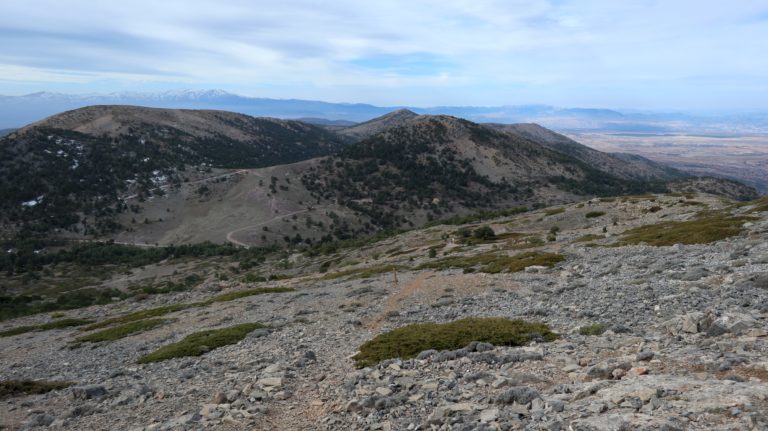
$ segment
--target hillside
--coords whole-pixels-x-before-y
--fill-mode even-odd
[[[63,113],[19,130],[0,141],[0,173],[14,180],[0,185],[3,237],[43,237],[52,235],[74,239],[109,239],[128,244],[188,244],[202,241],[229,242],[239,245],[270,245],[313,244],[351,238],[393,229],[407,229],[480,210],[540,207],[588,197],[666,191],[667,171],[637,168],[645,162],[624,161],[568,141],[553,145],[561,136],[542,128],[526,126],[515,134],[453,117],[418,115],[402,110],[351,128],[355,133],[343,136],[328,129],[294,121],[250,117],[229,112],[172,110],[117,106],[97,106]],[[753,197],[753,190],[710,178],[689,182],[677,189],[688,192],[705,191],[742,199]],[[358,143],[344,144],[370,134]]]
[[[669,182],[667,185],[670,191],[684,193],[705,193],[725,197],[732,200],[745,201],[756,199],[761,195],[752,187],[748,186],[743,183],[733,180],[721,178],[696,176],[677,179]]]
[[[86,243],[65,251],[30,249],[26,267],[0,253],[0,286],[6,296],[0,304],[0,390],[0,427],[10,429],[50,428],[73,430],[98,429],[344,430],[513,429],[550,430],[768,430],[768,330],[768,200],[737,204],[716,196],[677,193],[592,199],[504,217],[466,219],[462,224],[441,224],[371,241],[292,251],[205,245],[193,247],[145,248]]]
[[[357,124],[338,130],[338,133],[346,137],[355,142],[365,139],[377,134],[384,132],[388,129],[401,125],[419,115],[407,109],[399,109],[365,122]]]
[[[136,196],[140,201],[165,194],[169,189],[202,177],[213,168],[243,169],[284,164],[330,154],[343,147],[339,137],[319,127],[293,121],[258,118],[228,112],[172,110],[121,106],[96,106],[62,113],[21,129],[0,140],[0,175],[14,180],[0,184],[0,221],[7,231],[30,231],[45,232],[52,228],[64,228],[76,233],[106,233],[116,229],[114,214],[128,210],[121,197]]]
[[[552,131],[536,124],[504,124],[488,123],[489,127],[535,142],[553,151],[568,155],[593,167],[623,179],[642,180],[666,180],[685,176],[686,174],[669,167],[638,156],[611,154],[598,151],[581,144],[565,136]]]
[[[663,189],[663,185],[621,179],[597,170],[578,160],[523,139],[469,121],[447,116],[415,116],[401,125],[393,127],[347,148],[335,156],[326,159],[303,176],[302,181],[316,198],[342,203],[369,219],[373,227],[387,229],[418,225],[427,221],[457,214],[470,210],[530,206],[575,200],[577,195],[586,196],[644,192]]]

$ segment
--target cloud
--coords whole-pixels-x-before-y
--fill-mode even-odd
[[[171,83],[175,86],[214,86],[248,94],[272,97],[298,97],[394,104],[442,104],[458,100],[461,104],[529,103],[534,102],[581,105],[600,103],[681,106],[705,103],[759,104],[766,99],[765,78],[768,73],[766,7],[764,1],[742,0],[726,4],[711,0],[617,2],[608,0],[404,1],[383,2],[291,0],[254,2],[241,0],[154,1],[136,0],[129,2],[28,0],[0,5],[0,93],[17,93],[36,85],[52,91],[69,84],[84,91],[108,81],[121,88]],[[710,100],[701,100],[701,75],[718,84]]]

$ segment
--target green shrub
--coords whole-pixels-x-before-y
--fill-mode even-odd
[[[36,295],[31,296],[23,295],[14,297],[0,296],[0,320],[5,320],[28,315],[87,307],[93,305],[101,305],[111,303],[113,297],[123,298],[127,296],[125,293],[115,289],[79,289],[79,290],[62,294],[53,299],[45,300],[41,297]]]
[[[69,319],[64,319],[53,321],[43,324],[38,327],[41,330],[62,329],[60,328],[74,327],[89,324],[93,321],[83,319],[67,318]]]
[[[110,326],[118,324],[123,324],[142,320],[150,318],[163,316],[170,313],[190,308],[202,306],[207,304],[200,302],[193,302],[195,303],[180,304],[176,304],[138,311],[126,315],[108,319],[88,326],[83,329],[87,331],[104,328]]]
[[[5,337],[17,335],[34,331],[40,327],[37,325],[28,325],[26,326],[22,326],[3,331],[0,331],[0,337]]]
[[[517,250],[539,247],[545,245],[545,240],[541,236],[535,235],[530,235],[519,239],[514,242],[509,248]]]
[[[243,281],[247,283],[251,283],[264,282],[268,281],[267,277],[257,274],[252,273],[248,273],[243,277]]]
[[[256,288],[230,292],[202,301],[189,303],[175,304],[134,312],[126,315],[105,320],[91,325],[85,328],[85,330],[91,330],[103,328],[117,324],[121,324],[133,322],[156,317],[160,317],[170,313],[187,309],[206,306],[218,302],[226,302],[249,296],[270,293],[277,293],[295,291],[291,288]]]
[[[329,273],[320,278],[322,280],[330,280],[343,277],[362,278],[370,278],[378,275],[395,271],[407,270],[410,268],[399,265],[388,264],[390,265],[384,265],[364,268],[360,268],[345,270],[333,273]]]
[[[480,240],[492,240],[496,238],[495,232],[491,227],[487,226],[482,226],[477,228],[473,231],[473,237]]]
[[[167,281],[164,285],[158,286],[147,286],[138,288],[142,293],[149,294],[165,294],[167,293],[189,291],[198,284],[203,281],[203,278],[196,274],[191,274],[184,278],[184,279],[177,282]]]
[[[605,239],[605,236],[596,234],[586,234],[574,240],[574,242],[588,242],[596,240]]]
[[[749,204],[754,205],[753,211],[758,212],[764,212],[768,211],[768,197],[763,197],[749,202]]]
[[[0,332],[0,337],[12,336],[34,331],[40,331],[65,328],[70,327],[79,326],[92,323],[92,321],[81,319],[61,319],[38,325],[23,326]]]
[[[455,216],[450,218],[432,221],[426,224],[424,227],[430,227],[440,225],[460,225],[474,223],[497,218],[506,217],[523,213],[528,211],[528,208],[524,207],[519,207],[503,210],[487,210],[468,215],[460,216]]]
[[[553,208],[545,210],[544,211],[545,216],[550,216],[558,214],[565,212],[565,208],[559,207],[561,208]]]
[[[358,354],[353,357],[358,367],[372,366],[383,360],[391,358],[413,358],[423,351],[431,349],[440,350],[451,350],[464,347],[473,341],[486,342],[496,345],[515,346],[524,345],[538,336],[549,342],[559,338],[546,324],[499,318],[467,318],[443,324],[428,323],[408,325],[380,335],[362,345]]]
[[[755,218],[742,216],[737,217],[721,213],[705,214],[697,219],[686,221],[671,221],[650,225],[642,226],[625,231],[622,239],[617,245],[627,245],[644,243],[655,246],[665,246],[677,244],[704,244],[717,241],[740,234],[745,229],[741,226],[746,222],[755,220]]]
[[[605,212],[601,211],[592,211],[585,214],[586,219],[587,218],[596,218],[605,215]]]
[[[167,322],[165,319],[150,319],[148,320],[141,320],[110,328],[109,328],[76,338],[76,341],[81,342],[89,342],[93,343],[117,340],[128,336],[134,334],[150,330]]]
[[[518,254],[513,256],[501,255],[492,252],[471,256],[453,256],[444,258],[434,262],[429,262],[422,265],[417,269],[437,269],[460,268],[468,272],[478,271],[487,273],[514,272],[522,271],[529,266],[543,266],[552,267],[566,258],[559,254],[548,253],[530,252]]]
[[[23,380],[9,380],[7,381],[0,381],[0,399],[22,395],[33,394],[41,394],[56,390],[61,390],[74,384],[70,382],[58,381],[45,381]]]
[[[224,302],[230,301],[250,296],[272,293],[279,293],[296,291],[292,288],[255,288],[253,289],[249,289],[230,292],[217,296],[205,301],[205,303]]]
[[[208,330],[190,334],[180,341],[160,348],[154,352],[144,356],[137,360],[140,364],[163,361],[171,358],[193,356],[200,356],[209,351],[220,347],[236,343],[242,340],[251,332],[256,329],[267,327],[259,323],[247,323],[221,329]]]
[[[608,329],[607,325],[599,323],[594,324],[590,325],[579,328],[579,334],[587,336],[598,336],[604,333]]]

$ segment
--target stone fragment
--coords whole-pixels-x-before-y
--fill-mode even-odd
[[[540,398],[536,398],[532,400],[531,405],[531,410],[534,411],[543,410],[545,409],[545,405],[544,401]]]
[[[590,404],[587,408],[587,410],[593,413],[599,414],[604,412],[608,409],[607,408],[606,404],[601,402],[595,402]]]
[[[698,333],[700,330],[700,324],[704,317],[704,313],[696,312],[683,316],[682,321],[682,331],[688,333]]]
[[[82,400],[98,398],[105,396],[108,393],[104,386],[98,385],[90,385],[86,386],[73,387],[71,390],[73,398],[77,400]]]
[[[577,364],[569,364],[562,368],[562,372],[563,371],[567,373],[574,372],[579,370],[582,368]]]
[[[613,379],[618,380],[619,380],[625,376],[626,375],[626,371],[620,368],[617,368],[613,370],[611,374]]]
[[[283,366],[279,364],[271,364],[262,370],[263,375],[264,374],[273,374],[281,372],[283,370]]]
[[[53,416],[46,414],[39,414],[32,417],[26,424],[26,428],[46,427],[52,424],[56,420]]]
[[[635,396],[645,403],[649,401],[652,397],[656,395],[657,391],[656,389],[650,388],[643,388],[636,391],[630,395]]]
[[[198,412],[193,412],[195,413],[190,413],[179,417],[172,421],[172,427],[177,427],[191,424],[192,423],[197,422],[202,418]]]
[[[216,405],[220,404],[224,404],[228,402],[226,394],[222,392],[216,392],[213,397],[211,403]]]
[[[527,404],[535,399],[540,397],[539,393],[535,389],[525,386],[516,386],[510,388],[506,391],[496,397],[495,402],[501,404],[511,404],[515,403],[522,404]]]
[[[553,411],[559,413],[559,412],[563,412],[565,408],[565,404],[563,401],[557,400],[551,400],[547,402],[549,408]]]
[[[427,423],[435,425],[441,425],[447,417],[445,408],[437,407],[430,414],[427,419]]]
[[[478,409],[478,407],[471,403],[456,403],[445,406],[446,410],[452,413],[457,412],[466,413],[474,411]]]
[[[648,351],[642,351],[636,355],[636,361],[649,361],[653,359],[655,355],[654,352]]]
[[[399,405],[398,400],[392,397],[382,397],[374,402],[374,407],[378,410],[388,410],[393,408]]]
[[[226,392],[226,397],[227,401],[231,403],[238,399],[241,393],[239,390],[230,390]]]
[[[499,416],[499,408],[490,408],[484,410],[480,412],[479,416],[480,422],[485,423],[493,422],[497,420]]]
[[[344,411],[351,413],[358,413],[362,411],[363,409],[362,405],[356,400],[352,400],[348,402],[347,403],[344,408]]]
[[[282,386],[283,382],[283,379],[279,377],[266,377],[268,378],[263,378],[258,380],[258,384],[264,387],[271,387],[273,388]]]
[[[212,412],[216,411],[218,405],[216,404],[204,404],[199,413],[200,415],[204,417],[208,417]]]
[[[408,399],[411,402],[415,402],[421,400],[423,397],[424,399],[424,393],[418,393],[410,396]]]
[[[425,360],[429,358],[438,353],[436,350],[426,350],[421,352],[417,355],[416,359],[421,360]]]

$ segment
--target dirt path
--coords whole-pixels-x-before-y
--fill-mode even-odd
[[[363,325],[370,330],[377,330],[380,328],[388,313],[393,311],[397,311],[401,309],[400,303],[422,289],[425,280],[431,277],[435,273],[432,271],[425,271],[420,273],[404,287],[389,296],[381,312]]]

